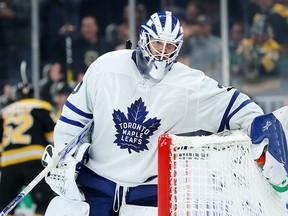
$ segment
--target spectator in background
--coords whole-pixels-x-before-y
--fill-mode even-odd
[[[46,64],[48,62],[59,60],[54,58],[54,48],[59,45],[58,40],[59,36],[63,37],[68,36],[74,37],[79,34],[80,28],[79,14],[78,9],[80,0],[40,0],[40,19],[41,33],[40,37],[41,55],[42,64]]]
[[[7,81],[14,84],[18,83],[21,79],[19,71],[20,62],[24,60],[27,62],[28,66],[31,65],[31,8],[30,1],[16,0],[6,0],[1,9],[0,10],[1,23],[1,27],[3,31],[1,33],[4,40],[7,44],[6,46],[7,52],[5,53],[7,61],[6,73],[10,76],[7,77]],[[28,67],[27,73],[28,79],[31,79],[31,72]]]
[[[237,57],[235,57],[237,48],[238,48],[241,42],[244,38],[244,25],[241,23],[233,23],[230,30],[229,39],[229,58],[231,70],[232,71],[236,70],[232,68],[235,64],[234,61],[236,61]]]
[[[10,84],[5,84],[3,88],[3,93],[0,97],[0,109],[1,109],[10,104],[13,102],[14,102],[15,98],[15,96],[14,98],[15,93],[13,89],[13,86]]]
[[[40,98],[50,103],[54,106],[57,105],[54,103],[53,96],[55,95],[56,91],[56,86],[57,86],[59,82],[63,81],[64,76],[62,72],[62,67],[61,63],[57,62],[56,62],[52,64],[51,65],[50,70],[49,70],[47,75],[40,81]]]
[[[272,38],[272,31],[270,26],[266,23],[264,19],[259,20],[254,22],[251,28],[251,37],[243,39],[237,49],[236,53],[235,58],[232,65],[233,73],[244,77],[248,81],[259,81],[259,78],[264,78],[267,76],[274,76],[278,74],[278,65],[280,52],[281,48],[279,44]]]
[[[182,59],[178,60],[183,62],[187,62],[189,66],[203,71],[207,75],[213,78],[219,82],[221,82],[222,78],[221,75],[222,71],[221,52],[222,52],[221,45],[221,41],[219,37],[212,34],[213,28],[213,23],[210,17],[202,15],[197,18],[197,23],[195,27],[195,34],[186,39],[186,44],[183,48],[183,52],[181,54]]]
[[[186,8],[184,17],[181,20],[182,25],[185,33],[184,38],[186,40],[191,37],[196,36],[199,34],[199,29],[197,25],[197,20],[199,16],[203,16],[204,14],[204,6],[198,1],[196,1],[190,0],[187,5]]]
[[[183,15],[184,16],[179,16],[184,32],[184,43],[189,44],[193,37],[197,37],[200,34],[198,25],[197,24],[197,19],[198,17],[203,15],[204,11],[204,7],[203,6],[200,2],[192,0],[190,0],[186,5]],[[183,46],[181,51],[180,52],[179,57],[179,61],[185,64],[190,65],[190,58],[192,47],[189,45],[185,46]]]
[[[98,22],[100,31],[99,32],[100,36],[105,36],[105,27],[111,23],[116,23],[118,24],[122,22],[122,9],[127,3],[127,1],[123,1],[107,0],[103,1],[87,0],[81,0],[79,4],[79,13],[80,19],[87,16],[95,16]],[[109,16],[107,16],[107,11],[109,11]]]
[[[111,46],[113,50],[125,49],[126,41],[131,38],[130,37],[129,17],[130,13],[129,5],[125,5],[123,9],[122,15],[123,17],[123,22],[119,24],[115,23],[112,23],[107,26],[105,30],[105,36],[108,42]],[[136,29],[138,30],[140,25],[146,18],[145,9],[143,5],[139,3],[136,7],[135,20]],[[137,30],[136,33],[135,37],[137,38],[137,36],[139,32]]]
[[[242,40],[243,40],[244,36],[244,27],[242,23],[233,23],[230,30],[229,41],[229,53],[233,56]]]
[[[62,112],[62,109],[68,97],[72,91],[73,90],[67,82],[59,82],[56,87],[56,92],[54,96],[54,103],[56,104],[55,109],[56,120],[57,118],[58,120]]]
[[[80,72],[76,78],[75,82],[75,86],[81,82],[85,74],[85,72],[81,72],[81,74]]]
[[[73,60],[72,69],[74,74],[74,78],[76,78],[80,72],[85,72],[92,62],[96,60],[99,56],[107,52],[112,50],[108,45],[104,37],[100,35],[100,31],[99,27],[98,22],[93,16],[87,16],[82,18],[81,23],[81,33],[79,37],[73,39],[72,44],[72,51]]]
[[[11,11],[8,9],[7,11],[7,4],[5,0],[0,0],[0,88],[1,90],[8,81],[9,77],[8,70],[7,72],[8,67],[7,60],[8,62],[7,55],[8,49],[5,34],[5,20],[10,13],[11,15]]]
[[[254,3],[259,7],[260,11],[260,12],[255,14],[253,20],[253,22],[257,22],[259,19],[263,19],[269,26],[271,26],[273,34],[272,38],[278,43],[288,49],[288,7],[282,4],[278,3],[277,4],[275,0],[254,0]]]
[[[52,117],[53,108],[49,103],[33,98],[33,90],[31,86],[19,83],[17,90],[17,101],[7,106],[1,110],[0,121],[0,151],[1,155],[0,162],[1,173],[0,180],[0,209],[4,209],[17,195],[22,188],[22,187],[28,185],[43,169],[41,159],[45,148],[48,144],[53,143],[53,132],[55,123]],[[46,209],[54,194],[50,189],[43,178],[30,193],[32,197],[33,201],[36,205],[35,215],[44,215]],[[14,208],[11,212],[13,216]]]
[[[192,25],[197,23],[197,18],[205,13],[205,11],[203,3],[201,3],[201,1],[194,0],[190,0],[187,5],[186,8],[185,15],[184,19],[186,23],[191,24],[193,24]]]
[[[96,60],[99,56],[107,52],[113,50],[109,46],[104,37],[100,35],[100,31],[97,20],[92,16],[86,16],[81,19],[80,34],[75,37],[71,38],[72,54],[72,64],[71,64],[73,75],[73,80],[75,81],[80,73],[84,73],[92,62]],[[64,71],[68,70],[65,68],[66,62],[66,54],[65,37],[59,35],[55,48],[55,56],[57,60],[61,63]]]

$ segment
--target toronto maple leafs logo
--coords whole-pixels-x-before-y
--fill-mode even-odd
[[[263,126],[263,131],[265,131],[269,129],[269,128],[272,124],[272,122],[271,121],[267,121],[265,126]]]
[[[146,111],[146,107],[143,102],[141,98],[140,98],[133,103],[128,108],[128,113],[127,118],[124,113],[119,110],[114,110],[113,115],[113,120],[115,124],[117,131],[115,143],[122,149],[127,149],[130,155],[132,152],[132,150],[139,153],[141,151],[148,150],[147,146],[149,138],[158,128],[161,124],[160,123],[161,120],[157,119],[156,117],[152,119],[151,118],[145,121],[148,111]]]

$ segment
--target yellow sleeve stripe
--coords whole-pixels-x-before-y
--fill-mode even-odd
[[[30,145],[28,146],[16,149],[6,151],[2,152],[1,157],[1,167],[3,167],[16,164],[33,160],[41,160],[45,149],[45,147],[40,145]]]
[[[4,167],[17,164],[30,161],[35,160],[40,160],[42,159],[42,155],[37,155],[39,156],[29,156],[20,158],[7,161],[3,161],[3,158],[1,162],[1,167]]]
[[[4,155],[7,156],[20,153],[22,152],[34,150],[40,150],[40,151],[42,150],[44,154],[45,147],[40,145],[34,144],[29,144],[31,145],[15,149],[9,150],[2,152],[3,157]]]
[[[45,137],[49,143],[53,143],[54,133],[54,131],[49,132],[45,133],[44,134]]]

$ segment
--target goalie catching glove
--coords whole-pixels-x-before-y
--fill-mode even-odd
[[[46,183],[48,184],[53,191],[59,195],[71,200],[75,200],[84,201],[85,199],[81,192],[78,188],[75,180],[82,165],[87,162],[88,158],[88,152],[90,144],[88,143],[84,143],[77,149],[73,155],[69,155],[64,158],[64,160],[60,161],[56,168],[52,169],[45,178]],[[45,149],[42,159],[42,163],[45,167],[51,161],[52,155],[57,153],[54,152],[55,150],[52,145],[48,145]]]
[[[251,139],[253,144],[252,147],[252,152],[254,160],[259,159],[261,155],[265,158],[264,166],[262,168],[262,173],[269,181],[278,192],[283,192],[288,190],[288,180],[287,176],[288,172],[288,153],[287,146],[288,124],[288,107],[285,106],[269,114],[259,116],[255,118],[251,125],[250,134]]]

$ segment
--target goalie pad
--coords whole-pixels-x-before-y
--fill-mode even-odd
[[[288,131],[288,107],[285,106],[269,114],[259,116],[255,118],[251,125],[250,136],[253,144],[252,147],[252,152],[254,159],[258,159],[265,150],[266,152],[266,158],[265,163],[263,167],[263,174],[272,184],[279,185],[283,184],[286,178],[288,171],[288,160],[287,139],[286,139]]]
[[[119,216],[153,216],[158,216],[158,208],[156,207],[145,206],[141,206],[125,204],[120,207]]]
[[[81,201],[85,200],[84,196],[79,190],[76,183],[75,179],[77,178],[78,172],[83,164],[84,164],[88,157],[88,152],[90,144],[88,143],[83,143],[76,151],[72,156],[66,156],[66,158],[58,164],[56,168],[52,169],[49,174],[45,178],[46,182],[55,193],[68,199],[75,200],[81,200]],[[48,151],[43,154],[49,156],[43,156],[42,160],[47,160],[41,163],[44,164],[49,164],[50,157],[49,148],[46,148]]]
[[[82,201],[66,199],[65,197],[57,196],[52,199],[47,208],[45,214],[45,216],[89,216],[90,211],[90,207],[88,203]]]

